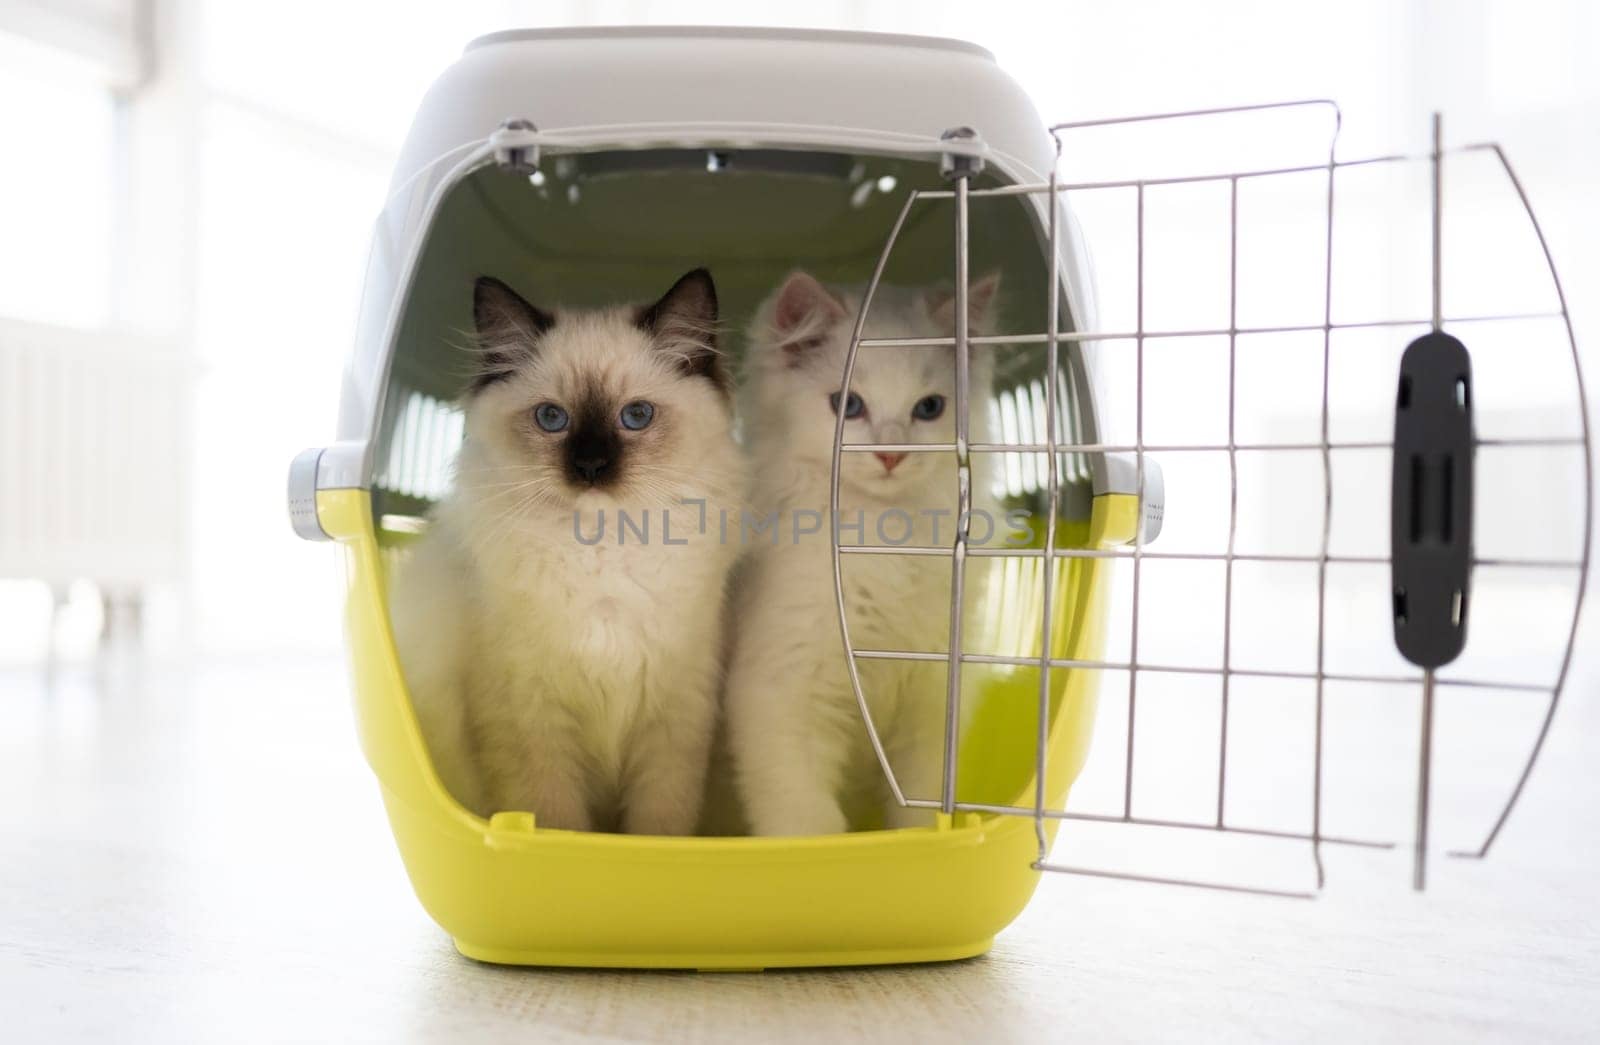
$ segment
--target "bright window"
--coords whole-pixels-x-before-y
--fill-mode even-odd
[[[0,35],[0,123],[7,137],[6,161],[0,170],[0,316],[90,328],[107,322],[112,306],[116,124],[115,103],[102,78],[80,59],[10,36]]]

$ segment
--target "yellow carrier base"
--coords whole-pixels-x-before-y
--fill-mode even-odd
[[[367,758],[379,778],[390,821],[412,885],[427,912],[453,937],[460,953],[482,961],[528,965],[728,970],[942,961],[980,955],[1025,906],[1037,883],[1038,845],[1030,818],[967,813],[941,817],[933,827],[802,838],[705,837],[660,838],[539,829],[529,813],[506,812],[484,821],[451,799],[433,771],[402,680],[385,609],[383,557],[373,524],[369,492],[350,488],[317,493],[318,522],[346,550],[349,626],[359,733]],[[1028,668],[1007,670],[979,689],[980,706],[962,739],[962,800],[1033,806],[1038,675]],[[1094,716],[1095,671],[1053,671],[1047,804],[1059,809],[1085,756]],[[1090,660],[1100,654],[1107,574],[1101,559],[1058,559],[1055,656]],[[1110,494],[1095,499],[1092,521],[1062,544],[1101,546],[1131,539],[1138,498]],[[1037,629],[1018,629],[1018,651],[1038,655]]]

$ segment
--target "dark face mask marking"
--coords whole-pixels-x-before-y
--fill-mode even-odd
[[[570,482],[579,487],[605,488],[614,485],[621,477],[624,449],[614,417],[602,398],[591,394],[574,411],[572,424],[563,444],[563,453]]]

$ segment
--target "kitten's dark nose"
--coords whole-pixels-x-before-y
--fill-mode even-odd
[[[611,466],[610,457],[597,455],[574,457],[573,466],[579,477],[592,484],[597,482],[605,476]]]
[[[603,404],[588,404],[578,415],[570,436],[564,442],[564,455],[573,483],[595,487],[606,486],[618,480],[623,458],[623,449],[616,431],[615,413]]]

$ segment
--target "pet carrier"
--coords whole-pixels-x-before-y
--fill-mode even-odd
[[[1182,670],[1140,662],[1137,633],[1126,657],[1106,654],[1113,566],[1132,564],[1132,617],[1139,619],[1139,569],[1164,522],[1160,448],[1144,432],[1144,301],[1130,331],[1101,330],[1080,229],[1056,174],[1060,139],[985,50],[960,42],[878,34],[734,29],[616,29],[503,32],[475,41],[426,95],[403,149],[373,241],[355,350],[346,374],[337,443],[298,456],[290,471],[290,517],[302,537],[339,541],[347,561],[349,631],[359,733],[416,894],[466,956],[516,964],[733,968],[929,961],[980,954],[1029,900],[1089,746],[1102,672],[1127,675],[1131,796],[1135,680],[1143,673]],[[785,273],[799,266],[832,283],[868,286],[842,382],[847,390],[857,355],[885,344],[863,334],[880,286],[953,286],[955,337],[921,340],[957,350],[954,443],[853,446],[834,433],[835,508],[841,455],[882,449],[956,454],[964,509],[982,501],[1026,514],[1031,543],[984,546],[964,523],[947,547],[855,548],[833,535],[844,657],[862,699],[861,662],[927,660],[943,670],[936,698],[948,702],[942,787],[936,795],[905,793],[868,714],[864,725],[897,801],[937,811],[933,826],[802,838],[646,837],[543,829],[523,810],[476,817],[447,794],[432,766],[401,675],[385,603],[386,577],[449,484],[450,462],[461,440],[459,332],[469,329],[474,277],[492,273],[574,306],[646,299],[695,264],[713,270],[726,326],[737,330]],[[856,649],[840,580],[857,554],[943,555],[953,563],[949,646],[941,651]],[[1439,584],[1463,584],[1460,532],[1444,541],[1454,558],[1423,563],[1411,589],[1411,619],[1437,629]],[[968,331],[967,281],[988,271],[1004,274],[1005,300],[993,334]],[[1139,360],[1132,405],[1108,403],[1104,355],[1132,344]],[[1118,406],[1134,421],[1129,439],[1109,435]],[[1280,673],[1300,681],[1333,677],[1319,658],[1313,669]],[[1204,558],[1246,561],[1229,532],[1228,547]],[[1313,554],[1284,557],[1328,567],[1327,543]],[[1307,831],[1260,832],[1323,841],[1320,822]],[[1432,403],[1435,365],[1415,378]],[[1330,453],[1324,396],[1324,429],[1308,448]],[[1337,326],[1327,315],[1308,328],[1321,336]],[[1231,427],[1217,451],[1243,449]],[[989,352],[978,382],[968,359]],[[1130,806],[1108,820],[1142,823]],[[1463,452],[1460,438],[1429,453]],[[1215,335],[1239,335],[1233,316]],[[1223,678],[1252,673],[1223,663]]]

